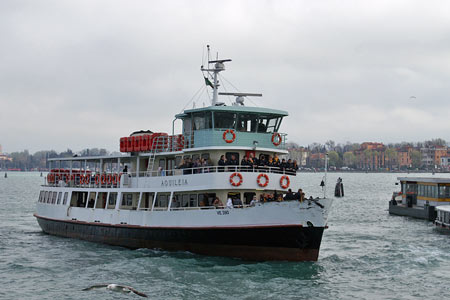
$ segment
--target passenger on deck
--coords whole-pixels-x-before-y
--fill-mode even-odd
[[[91,208],[95,207],[94,206],[95,200],[91,198],[88,203],[88,207]]]
[[[228,209],[232,209],[233,207],[233,202],[230,196],[227,201],[227,205],[226,205]]]
[[[194,174],[202,173],[202,168],[201,170],[202,164],[199,158],[197,158],[193,164],[194,172]]]
[[[222,201],[218,198],[220,197],[216,197],[213,203],[213,205],[216,209],[223,208],[223,205]]]
[[[122,172],[125,173],[129,172],[128,171],[128,167],[129,166],[125,165]]]
[[[282,160],[279,167],[281,172],[282,172],[284,173],[287,167],[287,164],[285,159],[282,159]]]
[[[284,198],[284,200],[288,201],[289,200],[294,200],[295,198],[295,196],[291,189],[289,188],[287,193]]]
[[[249,171],[250,167],[250,162],[248,158],[246,157],[248,156],[244,156],[242,160],[241,161],[241,166],[240,170],[244,172],[245,172]]]
[[[178,202],[176,197],[173,197],[172,200],[171,206],[172,208],[176,208],[180,207],[180,203]]]
[[[296,174],[299,168],[296,160],[293,161],[293,165],[292,167],[294,175]]]
[[[224,167],[227,163],[225,156],[226,155],[221,155],[221,156],[218,162],[219,167],[218,170],[220,172],[224,172]]]
[[[257,198],[256,195],[254,195],[252,200],[251,200],[249,205],[251,206],[255,206],[256,204],[260,202]]]
[[[227,161],[228,171],[232,171],[232,172],[236,171],[236,166],[240,165],[239,164],[238,160],[237,160],[235,155],[233,155],[235,154],[231,155],[231,159]]]
[[[234,197],[232,201],[235,208],[241,208],[243,207],[243,203],[242,203],[241,199],[236,197],[235,199]]]

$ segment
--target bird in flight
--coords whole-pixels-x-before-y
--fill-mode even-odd
[[[87,288],[85,288],[81,291],[88,291],[96,289],[102,289],[106,288],[106,290],[128,294],[132,293],[142,297],[146,297],[147,299],[147,295],[141,292],[140,292],[133,288],[129,286],[114,284],[101,284],[99,285],[94,285]]]

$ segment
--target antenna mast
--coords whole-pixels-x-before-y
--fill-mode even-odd
[[[218,87],[220,86],[217,76],[218,78],[218,73],[225,70],[225,65],[223,63],[233,61],[230,59],[225,59],[219,60],[218,57],[218,53],[217,55],[217,59],[215,60],[209,60],[210,54],[210,48],[208,44],[207,46],[208,54],[208,68],[204,68],[203,64],[201,67],[201,71],[204,72],[208,72],[208,74],[213,73],[212,78],[213,76],[213,83],[208,84],[209,80],[206,78],[204,79],[206,80],[208,85],[212,85],[213,91],[213,96],[211,105],[214,106],[217,104],[218,96]],[[214,64],[214,68],[209,68],[209,64]]]

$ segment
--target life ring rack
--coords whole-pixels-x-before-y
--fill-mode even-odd
[[[267,174],[263,173],[262,173],[258,175],[257,180],[257,184],[261,187],[265,187],[267,186],[269,182],[269,178]],[[263,182],[261,182],[262,177],[263,178],[266,180]]]
[[[223,138],[226,143],[230,143],[234,142],[235,138],[236,140],[236,135],[233,129],[228,129],[226,130],[225,130],[223,134]],[[232,135],[232,138],[231,139],[227,139],[227,135],[230,134]]]
[[[243,177],[241,173],[236,172],[232,174],[231,175],[229,179],[231,185],[237,187],[235,186],[239,186],[241,185],[243,181]],[[239,181],[237,182],[234,181],[234,178],[237,177],[239,178]]]

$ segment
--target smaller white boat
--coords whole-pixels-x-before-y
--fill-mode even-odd
[[[437,216],[434,222],[437,227],[444,228],[448,230],[450,230],[450,206],[448,205],[440,205],[442,206],[437,206],[435,207],[437,214]]]

